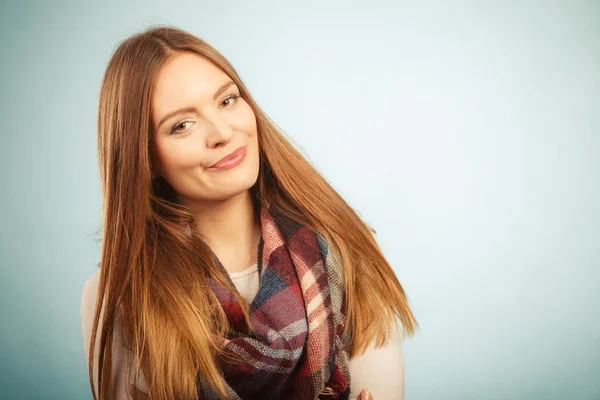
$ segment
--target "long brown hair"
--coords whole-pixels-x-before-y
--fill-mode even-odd
[[[93,325],[88,367],[94,398],[94,350],[101,318],[98,371],[98,398],[104,400],[110,396],[113,335],[118,323],[122,329],[122,339],[133,355],[131,361],[146,379],[150,399],[197,399],[197,376],[220,393],[224,394],[224,381],[217,363],[217,356],[227,357],[220,345],[229,328],[227,317],[208,286],[206,277],[210,276],[230,288],[227,280],[220,275],[209,250],[200,237],[186,234],[184,227],[195,226],[193,215],[179,203],[173,189],[161,178],[152,179],[151,146],[151,101],[157,74],[171,55],[181,52],[193,52],[210,60],[236,83],[244,100],[251,106],[256,116],[260,151],[260,168],[258,180],[251,190],[260,205],[275,208],[289,217],[309,225],[326,240],[343,269],[345,283],[347,320],[346,331],[350,338],[349,357],[363,353],[373,340],[379,347],[388,342],[392,329],[399,318],[405,334],[412,335],[418,325],[409,307],[402,287],[374,238],[375,230],[368,226],[283,134],[254,101],[231,64],[213,47],[189,33],[173,27],[156,26],[134,35],[122,42],[112,55],[103,78],[99,100],[98,129],[98,153],[103,196],[102,248],[97,302]],[[248,308],[244,300],[233,290],[244,309],[248,320]]]

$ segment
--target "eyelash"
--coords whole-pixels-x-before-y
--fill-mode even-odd
[[[183,133],[186,131],[176,131],[177,127],[186,123],[191,122],[190,120],[185,120],[180,122],[179,122],[172,127],[170,134],[174,135],[178,135]],[[236,99],[236,100],[242,96],[238,94],[232,94],[227,97],[223,99],[223,101],[227,100]]]

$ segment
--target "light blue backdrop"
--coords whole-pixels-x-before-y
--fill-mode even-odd
[[[404,342],[407,399],[600,399],[600,3],[596,1],[529,1],[352,2],[213,2],[102,2],[12,1],[0,5],[0,137],[0,260],[0,399],[91,399],[80,328],[80,295],[85,280],[94,271],[100,252],[95,233],[101,226],[101,198],[96,157],[96,110],[101,78],[112,51],[120,41],[153,23],[168,23],[189,30],[218,48],[229,58],[261,106],[303,150],[319,169],[377,231],[381,244],[405,288],[421,327],[415,337]]]

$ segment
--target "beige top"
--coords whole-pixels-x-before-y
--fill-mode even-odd
[[[374,348],[372,344],[365,353],[349,360],[349,368],[351,376],[351,399],[356,399],[362,389],[367,388],[376,400],[404,400],[404,368],[400,334],[394,329],[392,339],[386,347],[380,348]],[[119,340],[113,340],[113,393],[110,399],[121,400],[130,399],[127,388],[128,383],[132,380],[133,369],[127,366],[127,354],[130,350],[124,348]],[[82,329],[85,355],[87,360],[89,356],[89,349],[100,271],[96,270],[87,280],[82,291],[81,308]],[[243,298],[250,303],[258,291],[259,285],[259,279],[257,263],[242,271],[230,273],[230,277]],[[139,370],[140,390],[146,391],[146,384],[142,372]],[[97,366],[98,360],[99,336],[96,343],[94,366]],[[94,367],[94,384],[97,385],[97,368]],[[115,337],[120,334],[118,322],[115,329]]]

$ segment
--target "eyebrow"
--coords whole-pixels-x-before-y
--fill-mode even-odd
[[[161,119],[157,127],[157,131],[164,122],[176,115],[187,112],[197,112],[197,108],[193,106],[189,106],[187,107],[183,107],[167,114]],[[215,93],[213,97],[213,101],[227,89],[231,86],[235,84],[235,82],[230,80],[221,86]]]

